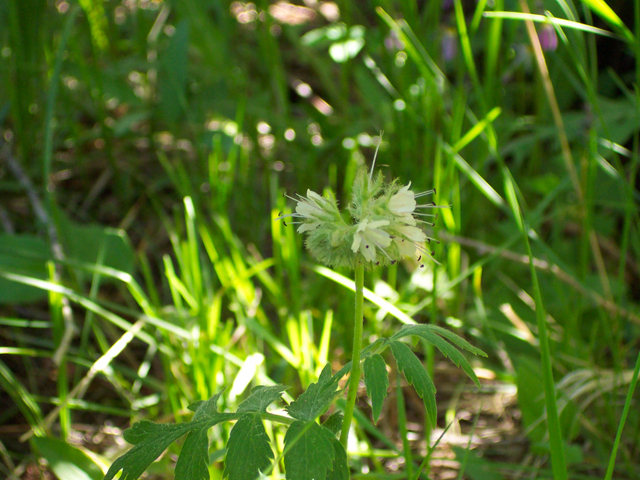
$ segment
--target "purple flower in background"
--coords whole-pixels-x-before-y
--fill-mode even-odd
[[[397,33],[392,29],[384,40],[384,44],[388,51],[394,52],[395,51],[399,51],[404,49],[404,42],[399,38]]]
[[[455,58],[457,54],[457,39],[456,32],[451,29],[446,29],[443,34],[441,41],[441,51],[442,57],[445,62],[449,62]]]
[[[540,44],[542,49],[546,51],[554,51],[557,49],[558,43],[557,35],[554,26],[551,24],[544,24],[538,33]]]

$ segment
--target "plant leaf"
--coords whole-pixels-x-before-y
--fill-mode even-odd
[[[35,436],[32,440],[39,453],[46,459],[50,467],[58,478],[63,478],[66,480],[101,480],[104,476],[104,472],[96,460],[90,456],[83,450],[77,447],[71,445],[62,440],[48,437],[39,437]]]
[[[336,435],[340,432],[344,415],[341,411],[337,411],[329,416],[322,425],[330,431],[335,435]]]
[[[259,413],[250,413],[241,416],[232,430],[227,445],[227,453],[224,472],[224,476],[228,476],[230,480],[256,480],[262,471],[269,467],[274,457],[272,450],[269,444],[269,438],[265,430],[261,417]]]
[[[199,432],[189,441],[185,442],[180,456],[186,455],[186,460],[178,461],[181,470],[176,469],[176,478],[194,480],[207,479],[209,474],[202,476],[202,456],[208,453],[208,442],[206,431],[216,424],[229,419],[229,414],[217,413],[217,403],[220,393],[205,401],[199,401],[188,407],[195,412],[193,419],[189,422],[178,424],[159,424],[149,421],[142,421],[135,424],[124,432],[124,439],[135,446],[113,463],[107,472],[104,480],[112,480],[121,469],[122,473],[120,480],[137,480],[144,472],[164,451],[170,444],[189,432]],[[181,465],[186,461],[200,461],[199,465],[191,466]],[[199,474],[200,476],[189,476]]]
[[[364,377],[367,393],[372,402],[372,411],[374,423],[377,423],[382,409],[383,403],[387,395],[387,390],[389,385],[388,374],[384,360],[382,356],[377,353],[365,359],[364,364]]]
[[[310,421],[314,420],[327,409],[338,393],[337,388],[340,377],[331,375],[331,367],[328,363],[323,369],[320,375],[318,382],[310,385],[306,391],[287,407],[287,411],[291,417],[304,421]]]
[[[411,335],[421,337],[437,347],[442,353],[446,357],[450,358],[456,366],[461,367],[474,382],[480,387],[480,383],[476,375],[471,366],[464,356],[452,345],[437,334],[444,335],[443,332],[453,336],[457,342],[463,345],[465,344],[471,347],[466,341],[445,329],[439,327],[433,328],[433,326],[421,324],[422,325],[413,325],[402,329],[391,338],[398,338]],[[461,347],[466,349],[466,346]]]
[[[398,366],[398,369],[402,372],[406,379],[415,389],[418,395],[423,399],[427,414],[432,427],[436,427],[437,415],[436,402],[435,398],[436,388],[421,362],[411,350],[408,346],[397,341],[391,341],[389,344]]]
[[[416,331],[426,330],[427,331],[432,331],[443,337],[444,337],[459,348],[466,350],[476,355],[487,357],[487,354],[480,349],[475,347],[461,337],[446,329],[438,326],[425,324],[417,324],[413,325],[407,325],[402,327],[397,333],[390,337],[390,340],[394,340],[411,335],[417,335]]]
[[[209,452],[208,429],[201,428],[191,431],[188,435],[182,447],[175,469],[175,480],[209,480]]]
[[[325,480],[333,468],[336,455],[333,443],[336,439],[330,431],[322,427],[313,421],[306,422],[297,420],[288,429],[284,439],[285,451],[284,460],[287,480]]]
[[[135,424],[124,432],[124,438],[128,442],[136,445],[117,460],[111,465],[104,479],[109,480],[114,478],[118,471],[123,470],[120,480],[137,480],[144,472],[162,453],[171,443],[197,427],[189,423],[167,425],[154,423],[149,421],[143,421]]]
[[[277,384],[270,386],[257,386],[252,389],[250,394],[238,407],[238,413],[245,412],[264,412],[270,404],[281,399],[282,394],[288,387],[284,385]]]
[[[349,471],[346,451],[340,442],[334,437],[331,441],[335,454],[332,471],[328,473],[327,480],[349,480]]]

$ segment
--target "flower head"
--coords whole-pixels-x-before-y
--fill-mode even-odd
[[[309,189],[306,196],[289,197],[297,202],[295,213],[280,215],[277,219],[293,218],[299,226],[297,232],[308,234],[306,246],[318,260],[332,267],[341,266],[353,267],[358,261],[370,266],[392,264],[405,257],[413,257],[420,261],[425,255],[434,260],[432,252],[426,249],[425,243],[438,242],[425,234],[420,225],[432,226],[437,214],[423,213],[423,209],[441,208],[432,202],[420,205],[419,200],[423,197],[435,194],[435,189],[415,194],[410,183],[402,187],[396,180],[386,184],[381,173],[373,177],[373,165],[370,172],[363,168],[357,174],[352,191],[352,200],[347,208],[354,222],[351,226],[345,222],[332,195],[321,196]]]

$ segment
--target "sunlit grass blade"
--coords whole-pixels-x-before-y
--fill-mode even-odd
[[[502,209],[506,207],[506,203],[497,191],[476,171],[459,154],[454,151],[452,147],[445,142],[442,142],[442,146],[444,150],[450,157],[458,167],[481,192],[496,206]]]
[[[604,0],[580,0],[587,6],[621,33],[622,36],[630,43],[634,43],[636,40],[633,34],[619,17]]]
[[[516,20],[528,20],[539,23],[556,25],[563,27],[609,37],[618,38],[615,34],[606,30],[579,22],[545,15],[515,12],[499,11],[495,11],[491,12],[484,12],[484,17],[489,18],[496,18]]]

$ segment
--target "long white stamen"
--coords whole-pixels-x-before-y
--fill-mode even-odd
[[[379,141],[376,147],[373,160],[369,178],[369,182],[371,185],[373,173],[377,156],[380,145],[382,142],[383,131],[381,131],[380,134]]]
[[[437,208],[439,209],[444,208],[442,209],[447,208],[445,209],[451,208],[451,205],[436,205],[436,204],[432,202],[428,204],[418,205],[416,205],[416,208]]]
[[[419,198],[424,196],[431,195],[436,193],[436,191],[435,189],[431,189],[426,191],[414,194],[414,198]]]

